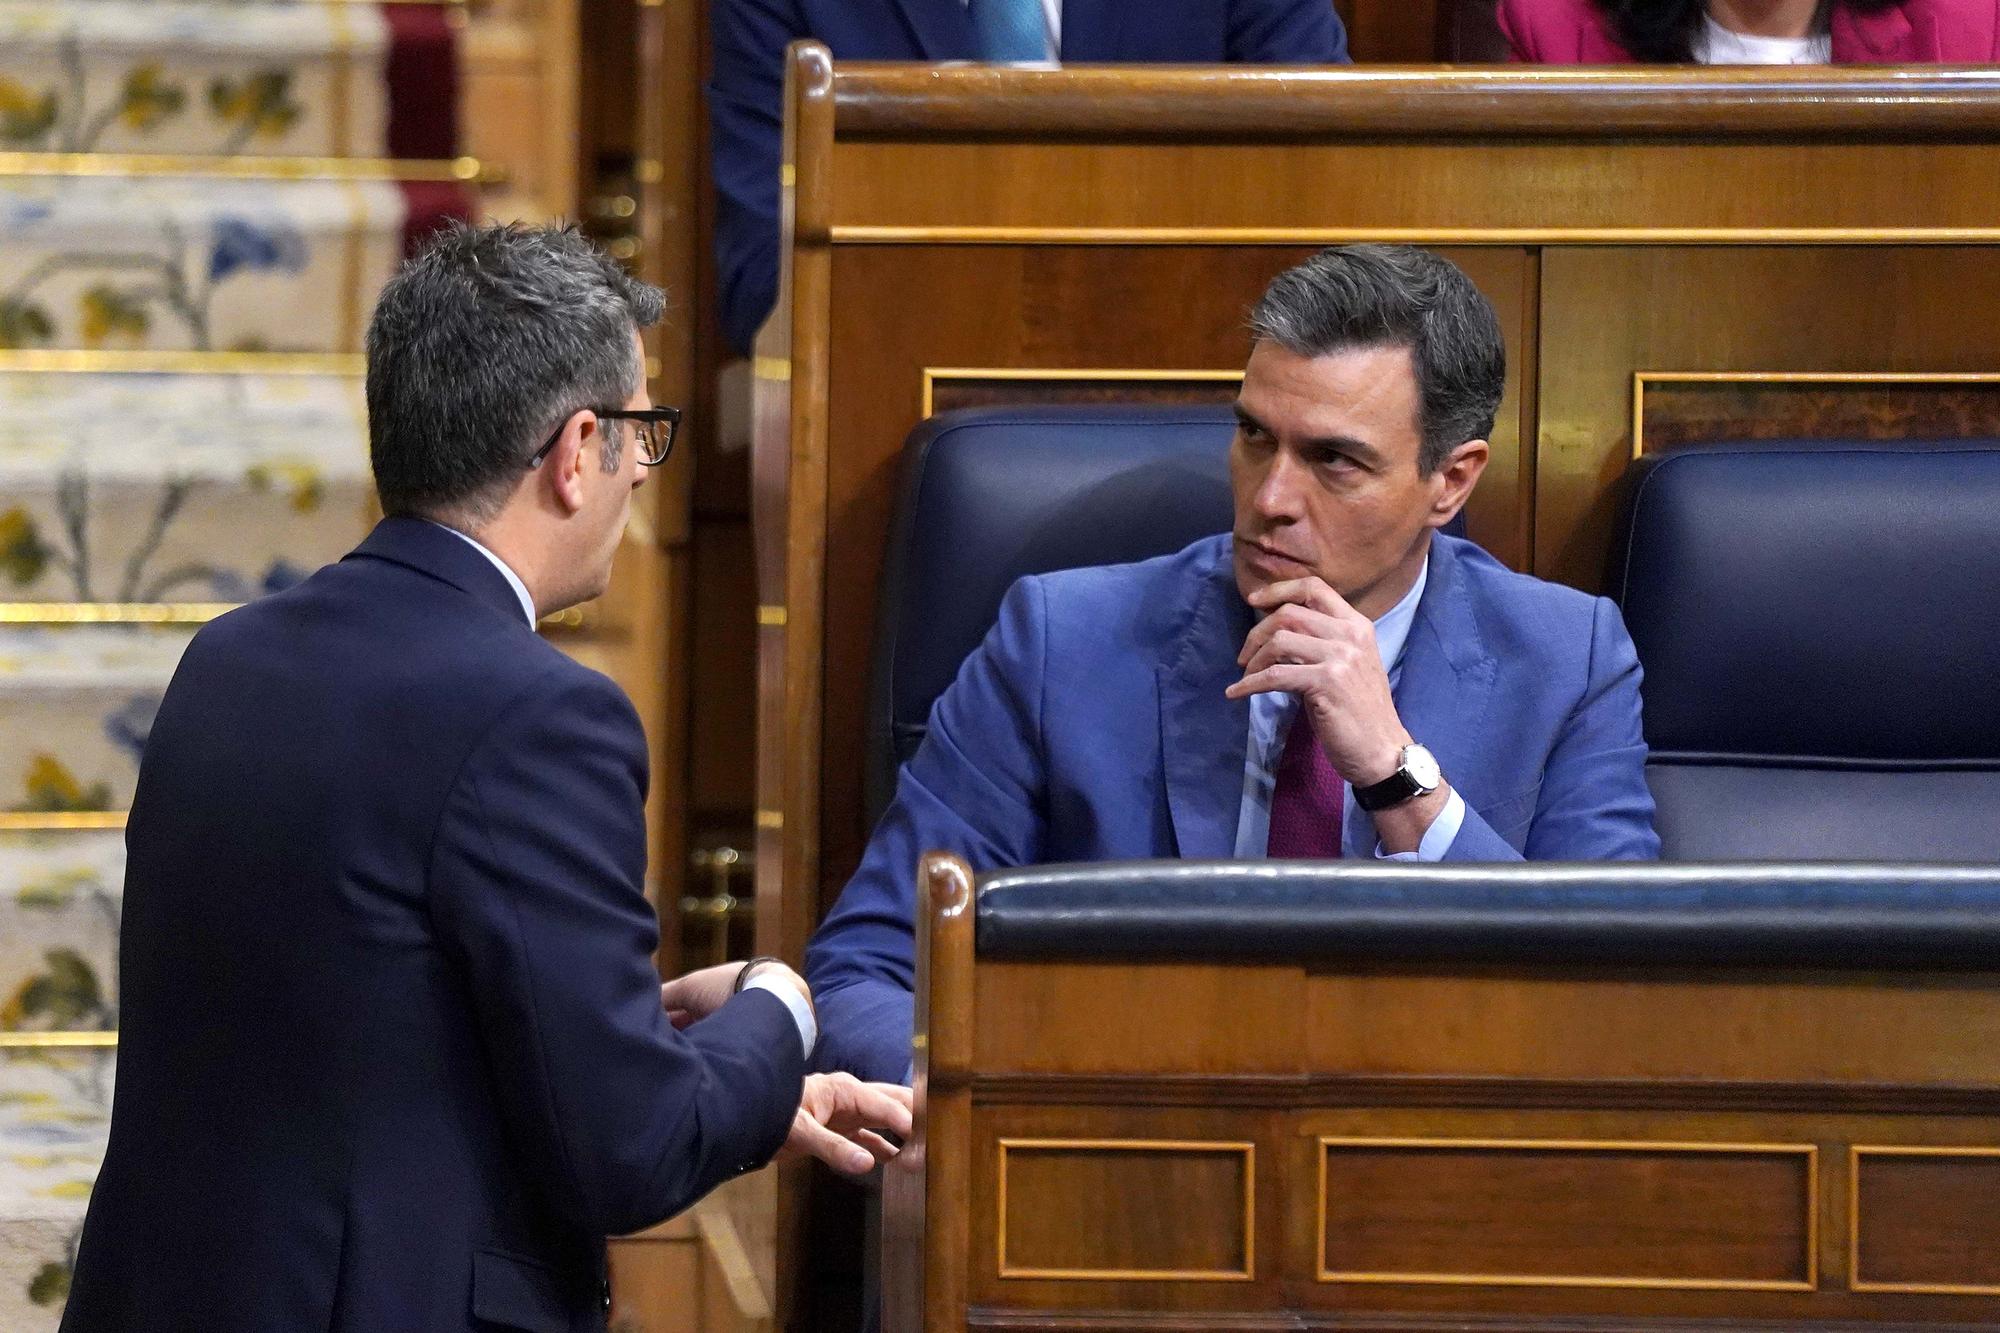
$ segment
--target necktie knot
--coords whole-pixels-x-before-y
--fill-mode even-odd
[[[968,0],[968,10],[982,60],[997,62],[1043,61],[1049,57],[1048,31],[1040,0]]]

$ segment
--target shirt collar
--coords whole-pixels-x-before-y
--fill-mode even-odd
[[[1428,552],[1412,586],[1402,599],[1373,622],[1378,649],[1385,672],[1394,672],[1403,652],[1427,581],[1429,557]]]
[[[456,536],[479,552],[503,575],[514,592],[529,626],[533,627],[537,622],[534,603],[524,583],[511,567],[490,549],[467,534],[443,524],[434,524]]]

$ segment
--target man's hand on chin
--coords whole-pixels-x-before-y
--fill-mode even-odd
[[[899,1147],[884,1135],[907,1141],[912,1132],[912,1089],[899,1085],[862,1082],[848,1073],[807,1075],[802,1102],[779,1160],[814,1157],[846,1176],[861,1176],[895,1156]]]

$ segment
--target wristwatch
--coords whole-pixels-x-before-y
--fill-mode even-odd
[[[1430,751],[1419,743],[1402,747],[1399,768],[1385,780],[1365,786],[1354,786],[1353,791],[1356,802],[1363,810],[1371,813],[1387,809],[1419,796],[1431,794],[1440,786],[1442,779],[1440,768]]]
[[[782,963],[782,959],[775,956],[759,955],[747,960],[740,969],[731,987],[731,995],[742,993],[753,971],[768,964]]]

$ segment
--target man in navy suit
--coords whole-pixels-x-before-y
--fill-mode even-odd
[[[784,57],[789,42],[809,38],[825,43],[837,60],[924,61],[1008,60],[1077,63],[1185,63],[1334,64],[1348,61],[1344,29],[1328,0],[947,0],[719,0],[712,10],[713,60],[708,92],[712,170],[718,198],[715,228],[723,329],[732,348],[744,355],[775,302],[779,269],[779,207]]]
[[[647,749],[624,693],[539,638],[537,618],[602,593],[637,488],[671,445],[672,412],[647,405],[638,330],[659,318],[662,299],[570,231],[499,228],[450,232],[387,285],[368,334],[371,456],[385,519],[355,552],[297,587],[221,617],[195,637],[157,714],[131,812],[121,956],[121,1049],[109,1151],[89,1208],[64,1326],[68,1330],[603,1330],[609,1304],[604,1237],[650,1226],[790,1144],[857,1173],[890,1150],[866,1125],[907,1132],[907,1092],[803,1078],[816,1033],[809,991],[775,959],[712,969],[661,985],[654,912],[643,894]]]
[[[1230,459],[1234,530],[1149,562],[1023,578],[1007,593],[994,628],[943,695],[853,878],[807,950],[823,1028],[819,1061],[881,1080],[907,1077],[912,1014],[914,870],[923,851],[951,849],[980,867],[1129,858],[1370,857],[1466,861],[1648,859],[1657,856],[1640,718],[1640,666],[1612,603],[1508,571],[1473,545],[1438,532],[1460,511],[1483,470],[1504,380],[1504,345],[1493,309],[1455,265],[1412,247],[1356,246],[1326,251],[1274,281],[1257,308]]]

